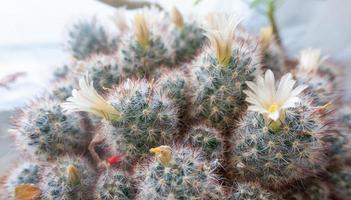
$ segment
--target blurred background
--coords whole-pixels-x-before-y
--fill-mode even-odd
[[[106,27],[112,26],[111,17],[115,12],[115,8],[107,4],[119,5],[126,0],[103,0],[109,4],[96,0],[0,0],[0,6],[0,140],[0,175],[17,155],[11,144],[7,131],[10,127],[9,119],[15,108],[24,104],[32,97],[40,95],[47,85],[55,69],[70,61],[69,53],[66,51],[65,42],[68,26],[80,19],[95,17],[105,22]],[[324,55],[328,55],[332,61],[344,67],[345,73],[350,78],[351,71],[348,67],[351,63],[351,14],[350,10],[351,0],[282,0],[277,9],[276,17],[284,47],[291,57],[296,57],[300,50],[307,47],[321,48]],[[169,10],[175,4],[185,16],[200,16],[212,12],[236,12],[244,17],[244,24],[250,32],[257,35],[261,27],[268,24],[264,14],[258,9],[252,9],[247,0],[203,0],[194,5],[195,0],[149,0],[148,2],[162,6],[165,10]],[[13,81],[10,85],[2,85],[1,81],[4,81],[5,77]],[[348,91],[351,91],[351,86],[346,86]],[[111,27],[111,34],[115,31]]]

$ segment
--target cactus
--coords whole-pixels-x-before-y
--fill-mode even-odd
[[[176,135],[178,123],[178,110],[175,106],[175,103],[170,99],[159,89],[153,86],[156,86],[145,81],[146,80],[135,81],[128,80],[121,84],[116,90],[111,92],[107,97],[112,106],[121,113],[121,117],[117,120],[110,121],[115,129],[110,136],[112,141],[116,142],[119,152],[126,155],[124,161],[129,164],[138,159],[141,160],[146,157],[150,148],[157,145],[166,144]]]
[[[301,51],[299,58],[299,63],[297,67],[297,80],[299,84],[305,84],[309,86],[308,89],[313,99],[317,104],[322,105],[326,104],[336,99],[338,95],[339,87],[337,82],[333,80],[336,75],[329,72],[322,68],[324,62],[326,58],[321,56],[320,50],[316,49],[305,49]]]
[[[194,148],[199,148],[204,154],[208,160],[213,161],[220,160],[223,155],[224,151],[224,142],[222,137],[220,136],[218,131],[212,128],[208,128],[207,126],[201,125],[197,125],[199,126],[192,127],[189,131],[189,133],[185,136],[184,141],[190,143],[190,146]]]
[[[285,63],[283,51],[281,47],[277,42],[274,35],[273,34],[273,29],[270,27],[265,27],[260,30],[260,37],[259,37],[262,56],[262,60],[263,68],[270,69],[277,75],[282,75],[285,69],[285,67],[284,69]]]
[[[66,77],[66,75],[67,77],[70,70],[70,67],[68,65],[64,65],[60,67],[59,67],[56,69],[55,70],[53,74],[55,79],[58,80]]]
[[[175,51],[176,57],[176,62],[178,63],[189,60],[195,56],[197,52],[201,49],[203,43],[204,43],[205,39],[203,35],[203,32],[196,23],[192,22],[194,23],[189,24],[185,24],[184,26],[181,30],[177,29],[174,29],[172,33],[173,33],[174,37],[174,42],[172,43],[172,47]]]
[[[183,71],[179,70],[163,70],[166,72],[162,72],[162,76],[159,78],[158,83],[158,87],[160,87],[170,99],[174,101],[177,106],[179,110],[179,115],[185,117],[187,117],[187,112],[190,102],[190,98],[191,86],[188,80],[186,75]]]
[[[193,118],[204,118],[212,125],[219,128],[225,128],[231,124],[236,115],[241,113],[245,103],[243,91],[246,87],[245,81],[253,80],[253,68],[251,68],[251,59],[249,55],[241,54],[240,50],[234,50],[232,55],[236,55],[233,59],[228,67],[219,67],[214,60],[210,61],[209,63],[201,62],[194,69],[192,73],[195,78],[194,85],[196,87],[194,96],[192,100],[194,105],[193,110]]]
[[[199,26],[196,22],[185,23],[182,15],[180,11],[175,7],[173,7],[171,13],[171,18],[174,24],[171,28],[171,32],[170,36],[173,37],[172,48],[175,52],[176,58],[176,63],[180,63],[184,61],[187,61],[194,57],[198,51],[202,46],[205,39],[203,32]]]
[[[84,152],[89,142],[90,134],[87,129],[88,123],[82,119],[78,114],[66,115],[63,111],[58,101],[50,97],[45,97],[35,100],[33,100],[31,104],[21,109],[14,118],[14,123],[15,127],[12,133],[15,137],[19,148],[33,155],[35,155],[42,159],[55,159],[56,156],[68,153],[79,153]]]
[[[96,17],[91,20],[86,20],[78,21],[77,23],[73,24],[68,33],[69,38],[67,43],[69,49],[75,58],[80,59],[84,59],[89,57],[94,54],[102,54],[100,53],[108,54],[116,51],[117,47],[116,43],[117,39],[109,36],[105,29],[99,24],[97,22]]]
[[[101,175],[100,176],[97,182],[96,189],[95,187],[96,198],[102,200],[116,200],[114,199],[122,200],[126,200],[133,199],[135,195],[136,192],[134,187],[135,187],[131,181],[131,176],[127,175],[126,174],[122,172],[117,170],[112,169],[107,171]]]
[[[43,192],[41,197],[44,199],[57,200],[61,199],[74,200],[93,200],[93,194],[92,189],[95,182],[96,173],[90,165],[83,157],[60,157],[57,162],[53,163],[48,167],[44,173],[44,178],[41,187]]]
[[[245,82],[253,79],[254,77],[255,67],[253,61],[253,52],[245,46],[243,47],[233,47],[235,42],[233,38],[235,34],[236,21],[232,19],[217,19],[217,21],[222,20],[223,26],[233,30],[223,30],[224,32],[231,31],[231,35],[226,35],[221,38],[216,38],[217,36],[215,31],[223,31],[221,30],[215,30],[212,38],[211,36],[212,30],[208,31],[213,51],[203,53],[194,64],[191,73],[193,77],[193,84],[195,87],[195,93],[192,99],[194,106],[193,104],[192,114],[194,118],[205,118],[212,126],[223,129],[227,128],[232,123],[236,116],[242,112],[245,106],[243,90],[247,87]],[[223,38],[227,38],[227,47],[222,47],[221,44],[217,44],[217,40],[224,43]],[[217,54],[217,57],[212,56]]]
[[[331,188],[333,193],[338,199],[345,200],[349,199],[349,198],[351,195],[351,168],[348,166],[346,166],[338,171],[333,173],[330,175],[330,179],[332,186]]]
[[[299,180],[318,172],[322,170],[325,165],[324,152],[325,146],[322,140],[323,135],[327,131],[322,117],[318,113],[317,109],[306,103],[301,103],[295,108],[288,109],[285,114],[285,119],[281,123],[281,127],[277,130],[266,123],[263,116],[259,113],[251,112],[247,113],[241,122],[236,134],[235,138],[233,138],[234,144],[234,164],[239,168],[242,173],[241,175],[246,178],[259,178],[260,183],[269,186],[278,187],[296,180]]]
[[[134,19],[135,31],[125,35],[122,39],[123,42],[118,52],[119,60],[120,58],[121,74],[128,77],[134,76],[138,77],[151,76],[154,70],[163,65],[168,65],[171,58],[170,53],[161,37],[150,30],[152,21],[148,23],[145,15],[141,14],[137,14]]]
[[[313,180],[305,184],[297,190],[290,190],[286,196],[285,194],[283,199],[292,200],[329,200],[330,198],[330,190],[327,184],[321,180],[313,179]]]
[[[4,183],[4,187],[6,190],[8,194],[8,199],[15,199],[15,195],[16,187],[25,184],[38,185],[42,179],[43,167],[36,163],[32,162],[26,162],[15,168],[7,178]]]
[[[85,63],[83,64],[86,68],[86,72],[89,76],[93,82],[94,86],[94,87],[99,93],[103,93],[107,89],[111,88],[112,86],[117,84],[121,79],[121,77],[116,59],[112,57],[104,56],[96,56],[94,57],[93,57]]]
[[[171,148],[167,146],[160,146],[160,147],[149,150],[157,154],[161,154],[159,158],[154,159],[145,167],[140,167],[138,173],[142,175],[138,178],[142,180],[140,181],[138,199],[212,199],[214,200],[223,198],[223,194],[221,186],[215,180],[216,175],[212,173],[213,169],[211,169],[210,164],[202,159],[200,154],[201,153],[188,148]]]
[[[63,78],[59,80],[58,80],[54,83],[52,88],[49,89],[50,96],[55,97],[53,98],[57,99],[62,102],[66,100],[69,96],[70,97],[75,86],[76,85],[75,80],[71,80],[70,78]]]
[[[336,119],[336,127],[338,127],[333,134],[326,135],[323,140],[329,145],[327,155],[329,159],[329,165],[328,169],[332,171],[337,168],[346,164],[351,163],[351,148],[350,144],[351,138],[350,134],[351,122],[351,109],[349,105],[343,105],[337,109],[335,113],[332,115],[332,118]]]
[[[249,200],[253,199],[258,200],[278,200],[279,198],[275,194],[271,192],[261,188],[258,184],[252,183],[238,183],[237,185],[230,195],[228,199],[229,200]]]

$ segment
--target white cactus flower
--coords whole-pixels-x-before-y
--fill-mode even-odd
[[[305,49],[300,52],[299,60],[299,64],[297,67],[298,71],[302,73],[308,73],[308,74],[317,72],[320,65],[326,58],[326,57],[321,58],[321,53],[320,49],[316,49],[308,48],[309,49]]]
[[[246,101],[251,104],[248,108],[248,110],[261,113],[262,114],[269,119],[276,121],[285,115],[284,109],[295,107],[297,103],[301,100],[298,96],[307,86],[301,85],[295,88],[294,87],[296,81],[292,79],[292,75],[289,73],[284,75],[281,79],[279,83],[278,88],[276,88],[275,78],[273,73],[270,69],[265,72],[265,77],[258,76],[256,83],[249,81],[248,80],[247,84],[250,89],[243,92],[247,95]]]
[[[121,113],[118,111],[108,102],[101,96],[96,91],[93,86],[93,82],[88,82],[88,78],[84,77],[79,80],[79,90],[73,89],[72,96],[66,99],[66,102],[62,103],[62,107],[65,112],[74,112],[83,111],[92,113],[100,117],[110,120],[116,120],[120,118]]]
[[[235,30],[240,23],[241,20],[235,15],[216,14],[212,14],[207,17],[206,23],[204,24],[204,28],[206,32],[206,35],[210,41],[210,45],[215,52],[219,64],[226,65],[229,63],[231,56],[235,40],[234,35],[235,37]]]

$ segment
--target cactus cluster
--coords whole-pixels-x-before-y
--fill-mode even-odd
[[[69,30],[68,46],[75,60],[55,71],[53,81],[40,98],[33,99],[13,116],[14,125],[10,130],[16,145],[27,158],[2,179],[5,199],[16,200],[150,200],[249,200],[254,199],[263,200],[274,199],[347,200],[351,194],[351,143],[351,110],[347,101],[338,98],[341,81],[338,70],[332,69],[329,61],[322,58],[319,50],[309,49],[302,51],[298,59],[291,58],[284,53],[271,28],[264,28],[258,36],[248,34],[237,15],[213,14],[201,20],[190,20],[174,7],[170,13],[153,8],[136,10],[133,18],[129,20],[125,9],[118,9],[113,20],[119,30],[113,35],[96,21],[79,23]]]
[[[73,56],[74,57],[81,60],[89,57],[95,54],[108,54],[114,52],[117,48],[117,38],[111,37],[103,27],[103,26],[98,23],[96,18],[89,20],[82,20],[77,22],[73,24],[68,33],[67,45]]]

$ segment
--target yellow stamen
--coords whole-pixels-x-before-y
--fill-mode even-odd
[[[135,24],[136,36],[137,40],[141,46],[145,48],[149,46],[149,29],[146,22],[145,17],[144,15],[140,14],[136,14],[134,17]]]
[[[274,104],[271,104],[268,110],[268,112],[272,113],[277,112],[279,108],[277,104],[276,103],[272,103]]]

